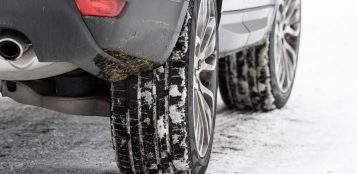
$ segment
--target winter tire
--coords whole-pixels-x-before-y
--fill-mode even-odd
[[[111,120],[113,147],[115,151],[118,166],[121,173],[205,173],[210,156],[212,145],[216,107],[216,102],[218,73],[217,16],[215,0],[192,0],[176,46],[167,62],[156,70],[130,77],[125,80],[112,83],[112,109]]]
[[[263,44],[257,45],[246,49],[230,56],[220,59],[219,64],[220,90],[224,101],[229,107],[248,110],[261,110],[266,111],[285,106],[290,96],[294,82],[297,65],[300,38],[301,24],[301,0],[281,0],[277,9],[275,21],[271,32]]]

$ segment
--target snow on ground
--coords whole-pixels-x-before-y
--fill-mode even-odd
[[[314,0],[312,1],[303,1],[303,34],[298,75],[294,92],[288,105],[285,109],[271,113],[247,114],[221,109],[219,116],[212,161],[208,173],[274,174],[327,174],[331,173],[348,174],[357,174],[357,114],[356,110],[357,104],[357,57],[356,53],[357,25],[356,21],[357,13],[352,2],[347,0],[339,1]]]
[[[357,174],[357,68],[356,42],[357,34],[357,11],[351,0],[334,1],[330,0],[314,0],[312,1],[303,1],[303,34],[299,68],[295,89],[288,106],[282,110],[266,113],[244,113],[226,109],[220,100],[212,159],[207,173],[212,174],[234,173],[245,174]],[[38,108],[16,104],[8,99],[0,99],[0,173],[115,173],[116,169],[110,141],[110,133],[109,122],[108,118],[86,117],[73,117]]]

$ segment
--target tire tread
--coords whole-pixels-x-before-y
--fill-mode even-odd
[[[230,108],[236,108],[242,110],[267,111],[275,109],[276,107],[274,103],[275,100],[272,91],[270,75],[269,58],[269,42],[267,39],[263,44],[249,48],[232,55],[225,57],[220,60],[220,89],[223,100]]]

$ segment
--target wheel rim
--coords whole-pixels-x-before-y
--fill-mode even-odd
[[[217,54],[216,49],[216,36],[217,32],[216,25],[216,12],[214,0],[202,0],[199,6],[196,30],[194,58],[193,93],[193,109],[194,119],[195,142],[198,153],[202,158],[206,155],[211,139],[211,135],[213,132],[213,120],[215,111],[216,91],[217,86],[216,81]]]
[[[292,85],[294,78],[297,65],[298,53],[298,47],[300,35],[301,26],[300,22],[301,16],[301,0],[280,0],[279,7],[277,10],[277,14],[275,24],[274,38],[275,52],[275,70],[277,77],[277,82],[279,87],[281,91],[285,93],[289,91]]]

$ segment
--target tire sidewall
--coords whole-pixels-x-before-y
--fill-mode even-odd
[[[275,46],[274,42],[275,38],[275,34],[276,30],[275,31],[276,16],[278,15],[275,15],[273,26],[272,25],[272,30],[269,36],[269,53],[268,53],[271,78],[272,92],[273,96],[275,99],[274,104],[275,104],[277,108],[281,108],[286,105],[289,99],[294,85],[296,74],[297,67],[295,68],[293,77],[293,81],[288,91],[287,92],[283,92],[280,88],[278,84],[276,69],[275,62]],[[297,41],[297,57],[299,57],[299,51],[300,41],[301,37],[300,34]],[[300,27],[301,25],[301,3],[300,5]],[[297,61],[298,63],[298,58]]]
[[[194,109],[193,92],[194,86],[193,88],[194,68],[194,54],[195,48],[196,28],[198,11],[201,0],[194,0],[196,1],[191,1],[193,5],[191,15],[192,19],[189,25],[189,34],[190,36],[188,58],[189,56],[188,77],[187,81],[188,87],[188,106],[189,136],[191,155],[192,164],[191,173],[204,174],[208,166],[212,149],[213,140],[214,136],[214,132],[216,113],[213,113],[213,124],[211,137],[209,146],[205,157],[200,157],[196,147],[194,128]],[[216,83],[217,89],[216,87],[215,95],[217,98],[218,80],[218,47],[219,49],[218,42],[218,16],[217,18],[217,29],[216,34],[217,38],[216,51],[217,58]],[[217,4],[215,4],[216,10],[217,8]],[[214,102],[216,109],[216,101]]]

